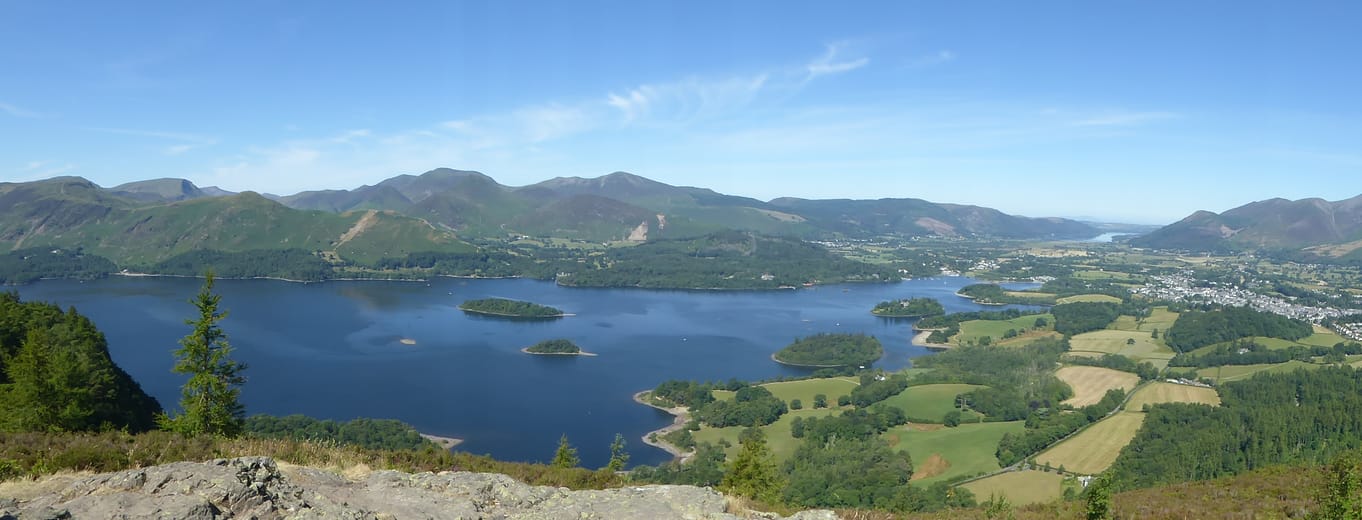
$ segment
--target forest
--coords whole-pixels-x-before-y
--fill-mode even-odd
[[[913,298],[909,299],[884,301],[877,304],[872,308],[871,313],[877,316],[892,317],[921,317],[944,314],[945,310],[939,301],[932,298]]]
[[[466,312],[480,314],[520,318],[553,318],[565,316],[562,310],[552,307],[529,302],[499,298],[472,299],[464,302],[457,308]]]
[[[148,431],[156,426],[155,418],[162,407],[110,358],[105,337],[89,319],[77,313],[74,308],[64,311],[55,305],[39,302],[22,302],[15,292],[0,293],[0,431],[80,431],[125,430],[133,432]]]
[[[1304,321],[1287,318],[1276,314],[1240,307],[1225,307],[1212,310],[1191,310],[1182,313],[1174,324],[1165,332],[1165,339],[1168,345],[1179,352],[1187,352],[1206,346],[1254,336],[1278,338],[1295,341],[1309,336],[1314,332],[1312,326]]]
[[[263,438],[286,439],[359,446],[367,449],[400,450],[423,449],[434,444],[421,436],[414,427],[396,420],[358,418],[350,421],[342,422],[323,420],[296,414],[285,416],[254,415],[246,418],[245,429],[246,435]]]
[[[68,250],[45,248],[30,248],[11,251],[0,255],[0,285],[29,283],[46,278],[69,278],[87,280],[102,278],[118,270],[113,262],[103,257],[83,253],[80,249]]]
[[[268,277],[302,281],[319,281],[332,278],[334,274],[331,264],[312,252],[296,249],[272,249],[235,252],[226,252],[214,250],[197,250],[175,256],[152,266],[138,269],[157,274],[188,276],[202,276],[206,269],[211,269],[220,278],[259,278]]]
[[[1056,305],[1050,309],[1055,318],[1055,330],[1067,336],[1071,336],[1091,331],[1103,329],[1120,315],[1120,309],[1117,304],[1100,302],[1078,302]]]
[[[1217,387],[1223,404],[1219,407],[1197,404],[1161,404],[1150,407],[1143,427],[1117,460],[1112,470],[1120,487],[1135,488],[1231,475],[1274,464],[1301,462],[1322,463],[1344,451],[1362,446],[1362,372],[1348,367],[1324,367],[1316,370],[1299,370],[1288,373],[1261,373],[1248,380],[1229,382]]]
[[[572,341],[565,339],[552,339],[539,342],[525,349],[526,353],[543,354],[575,354],[581,352],[581,348]]]
[[[824,367],[869,365],[884,355],[883,345],[875,337],[864,334],[843,334],[821,333],[798,339],[772,355],[776,361],[790,365]]]

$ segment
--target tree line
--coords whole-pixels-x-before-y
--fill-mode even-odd
[[[1165,334],[1166,344],[1180,352],[1187,352],[1206,346],[1254,336],[1279,338],[1294,341],[1310,336],[1313,332],[1312,326],[1304,321],[1243,307],[1223,307],[1211,310],[1192,309],[1182,313]]]

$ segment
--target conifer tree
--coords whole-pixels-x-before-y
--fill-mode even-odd
[[[777,502],[784,483],[782,482],[764,434],[759,428],[750,428],[742,433],[740,451],[726,472],[721,485],[724,491],[736,495],[752,498],[770,503]]]
[[[160,422],[163,428],[185,434],[209,434],[233,437],[241,434],[244,426],[244,406],[239,403],[240,386],[246,381],[242,373],[246,366],[230,358],[232,349],[218,323],[228,315],[218,310],[221,297],[213,293],[214,277],[210,270],[200,291],[190,302],[199,311],[198,319],[186,321],[194,330],[179,341],[181,347],[175,351],[177,360],[171,371],[191,376],[182,388],[181,413],[175,417],[163,416]]]
[[[577,467],[580,463],[580,459],[577,454],[577,449],[570,445],[564,433],[561,438],[553,459],[549,465],[560,468],[568,468]]]
[[[610,446],[611,457],[605,469],[612,471],[620,471],[624,469],[627,464],[630,457],[627,451],[625,451],[625,441],[622,435],[617,433]]]

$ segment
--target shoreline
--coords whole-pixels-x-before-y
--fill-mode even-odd
[[[683,465],[694,455],[694,451],[684,451],[664,440],[663,437],[667,434],[685,427],[689,419],[689,411],[686,407],[666,408],[648,402],[643,398],[645,394],[650,394],[652,390],[643,390],[634,394],[633,399],[636,403],[666,412],[674,417],[672,424],[663,427],[644,434],[641,439],[645,444],[664,450],[673,456],[673,461]],[[657,441],[651,440],[652,436],[656,436]]]
[[[487,316],[508,318],[530,320],[536,320],[543,319],[545,320],[576,316],[575,314],[567,313],[562,313],[553,315],[533,316],[529,316],[514,314],[500,313],[477,310],[467,309],[460,306],[458,309],[464,312],[469,313]]]
[[[525,347],[519,350],[523,353],[531,355],[550,356],[577,356],[596,357],[600,354],[585,351],[571,352],[531,352],[527,350],[531,347]]]
[[[776,354],[772,353],[770,357],[771,360],[783,365],[802,368],[812,368],[816,369],[829,368],[836,368],[854,366],[862,366],[860,365],[846,364],[826,365],[804,364],[793,363],[782,361],[776,358]],[[880,361],[878,357],[877,359],[866,364],[866,366],[872,364],[876,361]],[[880,357],[883,358],[883,353]]]
[[[918,332],[911,338],[911,344],[913,345],[935,350],[947,350],[953,348],[953,345],[942,343],[931,343],[925,340],[932,334],[933,330],[923,330]]]
[[[445,449],[450,450],[463,442],[463,439],[450,437],[439,436],[423,433],[419,433],[420,436],[425,439],[435,443]]]

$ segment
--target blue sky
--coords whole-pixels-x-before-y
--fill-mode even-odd
[[[106,186],[147,178],[184,177],[202,185],[285,194],[307,189],[348,188],[438,167],[480,170],[509,185],[524,185],[557,176],[597,176],[621,169],[665,182],[754,197],[857,198],[905,197],[982,205],[1029,216],[1084,216],[1128,222],[1167,223],[1199,209],[1219,211],[1268,197],[1346,199],[1362,193],[1362,3],[1354,2],[468,2],[3,2],[0,9],[0,180],[17,181],[76,174]]]

